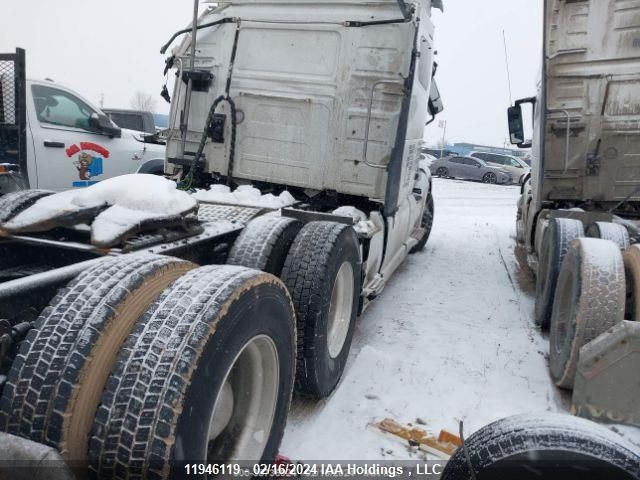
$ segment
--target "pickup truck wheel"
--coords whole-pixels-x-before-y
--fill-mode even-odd
[[[104,260],[81,274],[59,293],[42,313],[20,349],[20,353],[13,363],[0,403],[0,430],[57,448],[68,461],[86,461],[86,440],[91,428],[101,394],[120,347],[140,316],[168,285],[195,266],[191,263],[166,256],[146,255],[125,255]]]
[[[31,190],[25,190],[8,193],[0,198],[0,224],[9,220],[24,210],[36,203],[40,199],[55,193],[51,191],[33,189]]]
[[[640,322],[640,245],[633,245],[624,252],[623,257],[625,268],[625,275],[627,290],[626,309],[625,318]]]
[[[271,275],[237,266],[215,265],[192,270],[166,289],[140,320],[122,347],[103,394],[89,442],[89,477],[114,479],[137,478],[183,478],[185,464],[224,464],[242,461],[273,463],[283,434],[294,382],[295,342],[295,320],[290,298],[283,282]]]
[[[587,237],[604,239],[612,241],[617,244],[622,250],[627,249],[630,245],[630,238],[627,229],[622,225],[610,222],[595,222],[588,227],[586,234]]]
[[[296,381],[297,390],[304,395],[320,398],[327,397],[335,388],[342,375],[350,349],[361,290],[361,266],[358,241],[354,230],[349,226],[332,222],[321,221],[308,223],[297,236],[286,260],[282,275],[283,280],[291,293],[296,314],[298,334],[298,347]]]
[[[449,173],[447,168],[445,167],[439,167],[438,169],[437,167],[436,174],[437,176],[443,178],[447,178],[449,177]]]
[[[529,480],[549,479],[576,480],[600,480],[605,479],[630,480],[640,478],[640,457],[623,439],[606,428],[584,419],[558,414],[519,415],[494,422],[484,427],[465,440],[465,447],[458,448],[447,464],[442,475],[442,480],[468,480],[473,477],[479,480],[501,480],[506,479]],[[466,458],[467,451],[471,461]],[[474,476],[470,471],[470,463]]]
[[[424,233],[422,237],[418,243],[411,249],[410,253],[415,253],[419,252],[423,250],[430,236],[433,224],[434,218],[434,201],[431,193],[429,193],[425,204],[421,221],[421,228],[424,229]]]
[[[494,172],[489,172],[484,175],[482,179],[482,182],[488,184],[496,184],[497,182],[497,177]]]
[[[614,242],[597,239],[581,238],[571,243],[563,263],[558,280],[557,289],[551,321],[550,336],[550,355],[549,359],[551,376],[560,388],[573,389],[580,348],[623,320],[625,311],[626,289],[623,258],[618,246]]]
[[[561,265],[571,242],[576,239],[584,236],[584,226],[579,220],[563,218],[550,219],[547,227],[544,232],[539,252],[539,261],[536,279],[536,296],[534,317],[536,324],[543,330],[548,330],[550,322],[557,281]]]
[[[295,238],[302,228],[303,223],[293,218],[270,216],[263,216],[253,220],[247,224],[234,243],[229,255],[227,263],[231,265],[238,265],[270,273],[276,276],[280,276],[286,257]]]

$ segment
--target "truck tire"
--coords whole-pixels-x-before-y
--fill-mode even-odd
[[[282,278],[291,293],[297,318],[298,346],[296,370],[296,388],[301,394],[317,398],[327,397],[335,388],[342,375],[349,354],[359,303],[361,284],[361,266],[358,241],[354,230],[349,226],[332,222],[319,221],[307,223],[296,238],[287,258],[283,269]]]
[[[579,220],[563,218],[552,218],[544,232],[542,242],[536,279],[536,296],[534,317],[536,324],[543,330],[548,330],[550,323],[557,281],[561,265],[571,242],[576,239],[584,236],[584,226]]]
[[[441,480],[468,480],[473,477],[470,471],[469,462],[477,480],[501,480],[505,479],[530,480],[548,479],[553,480],[600,480],[605,479],[628,480],[640,478],[640,458],[633,448],[620,437],[609,430],[590,421],[568,415],[554,414],[520,415],[496,421],[484,427],[465,440],[465,447],[458,448],[443,471]],[[466,457],[465,450],[469,453],[470,463]]]
[[[422,251],[425,247],[430,235],[432,229],[434,218],[434,201],[431,193],[429,193],[425,204],[421,221],[421,226],[425,231],[424,235],[416,245],[411,249],[410,253],[416,253]]]
[[[517,243],[521,245],[525,243],[526,239],[525,228],[524,220],[518,219],[516,223],[516,239]]]
[[[271,275],[237,266],[215,265],[192,270],[166,289],[142,317],[122,347],[104,390],[89,442],[89,477],[115,479],[184,478],[184,465],[246,461],[273,463],[283,434],[293,387],[295,370],[295,324],[293,308],[287,290],[280,280]]]
[[[625,318],[640,322],[640,245],[636,244],[631,246],[624,252],[623,257],[625,268],[625,276],[627,287],[627,294]]]
[[[630,245],[630,238],[627,229],[622,225],[610,222],[595,222],[587,228],[586,237],[597,238],[613,241],[615,243],[623,250],[627,249]]]
[[[57,448],[67,460],[85,462],[86,458],[86,440],[91,428],[101,394],[120,347],[138,319],[168,285],[195,266],[191,263],[170,257],[142,254],[108,258],[84,272],[58,293],[49,306],[42,313],[20,349],[20,353],[13,363],[0,403],[0,430]]]
[[[545,211],[540,214],[536,220],[535,224],[536,226],[532,241],[533,241],[533,252],[540,256],[545,233],[549,226],[548,211]],[[536,277],[537,275],[537,268],[536,270]]]
[[[550,373],[557,386],[568,389],[573,388],[580,348],[624,319],[626,293],[625,274],[622,256],[618,246],[614,242],[598,239],[581,238],[571,243],[566,255],[559,277],[551,321],[550,338]]]
[[[234,243],[227,260],[227,264],[242,266],[262,271],[279,277],[289,250],[295,238],[302,228],[303,224],[298,220],[292,218],[271,216],[261,216],[248,223]]]
[[[40,199],[53,194],[55,192],[44,190],[30,189],[32,190],[25,190],[8,193],[0,198],[0,224],[6,222],[21,212],[34,204]]]

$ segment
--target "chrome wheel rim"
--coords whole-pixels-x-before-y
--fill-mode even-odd
[[[341,266],[334,282],[329,311],[329,317],[327,339],[329,354],[332,359],[338,357],[342,350],[348,334],[351,321],[351,316],[353,305],[353,297],[354,291],[353,282],[354,274],[352,266],[349,262],[344,262]]]
[[[226,461],[260,461],[267,445],[275,414],[277,403],[279,379],[279,359],[275,344],[271,338],[265,335],[259,335],[248,341],[239,352],[226,373],[224,381],[216,399],[209,423],[208,445],[219,440],[223,443],[233,442],[233,446]]]

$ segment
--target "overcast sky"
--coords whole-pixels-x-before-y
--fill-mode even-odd
[[[191,0],[2,0],[3,13],[0,17],[0,52],[11,52],[18,46],[27,49],[27,71],[31,78],[50,78],[76,91],[97,105],[104,94],[104,107],[128,107],[133,93],[138,90],[158,94],[164,82],[162,74],[164,59],[159,53],[160,46],[177,30],[189,23],[192,6]],[[438,82],[446,109],[441,118],[447,120],[447,139],[452,142],[467,141],[502,146],[506,137],[506,108],[510,105],[502,35],[503,28],[507,37],[512,82],[513,98],[534,95],[540,60],[542,21],[542,0],[444,0],[446,13],[435,12],[434,17],[439,68]],[[443,134],[437,122],[424,133],[427,141],[435,143]],[[158,96],[158,112],[168,112],[168,105]]]
[[[505,31],[511,76],[512,94],[514,99],[535,95],[542,54],[542,0],[444,0],[444,15],[437,10],[434,15],[438,69],[437,82],[446,108],[439,118],[448,120],[446,138],[450,143],[465,142],[502,146],[508,136],[507,129],[506,111],[510,102],[502,31]],[[443,137],[437,121],[424,132],[427,143],[435,143]]]

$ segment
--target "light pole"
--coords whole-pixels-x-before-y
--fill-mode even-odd
[[[446,120],[442,120],[439,122],[439,126],[444,129],[443,130],[442,144],[441,153],[441,159],[444,155],[444,153],[446,137],[447,121]]]

